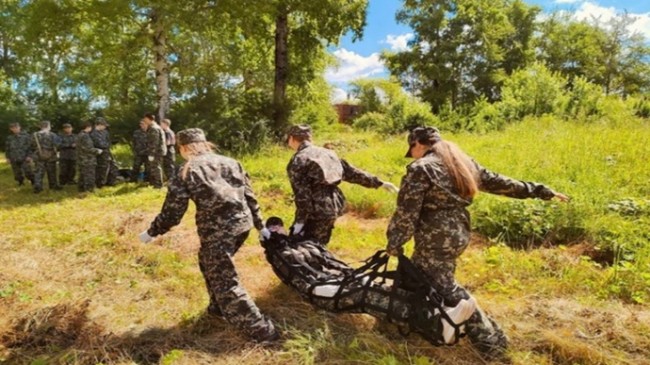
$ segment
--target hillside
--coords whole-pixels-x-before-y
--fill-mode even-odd
[[[166,192],[128,183],[87,194],[78,194],[75,187],[34,195],[28,187],[16,188],[8,163],[0,162],[0,339],[0,361],[9,364],[201,364],[477,364],[484,363],[465,340],[455,347],[435,348],[415,335],[403,339],[395,327],[365,315],[335,315],[315,309],[282,284],[273,274],[253,233],[235,258],[242,281],[264,313],[276,320],[285,340],[278,348],[262,348],[249,344],[223,321],[203,316],[208,300],[197,262],[197,243],[192,206],[180,226],[146,246],[136,239],[160,209]],[[626,125],[571,124],[544,118],[526,121],[486,135],[443,135],[454,141],[486,167],[512,177],[544,183],[573,197],[571,203],[524,201],[481,195],[472,207],[475,235],[467,252],[459,260],[457,279],[475,295],[481,306],[501,324],[512,341],[512,364],[650,364],[650,168],[650,126],[647,121],[632,120]],[[329,249],[355,265],[385,245],[384,231],[395,204],[395,195],[344,184],[351,211],[338,222]],[[398,185],[408,160],[403,157],[406,146],[403,136],[391,137],[343,130],[317,134],[316,143],[332,142],[334,149],[351,163]],[[277,146],[240,158],[251,177],[265,216],[277,215],[290,221],[293,213],[290,189],[284,168],[292,152]],[[114,149],[121,162],[129,161],[123,145]]]

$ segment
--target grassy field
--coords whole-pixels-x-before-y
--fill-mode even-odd
[[[139,244],[136,234],[146,228],[161,207],[165,192],[129,183],[82,195],[69,185],[63,192],[46,191],[35,196],[28,187],[16,188],[8,164],[1,163],[0,174],[0,363],[17,364],[217,364],[484,364],[466,340],[453,347],[434,348],[414,334],[404,339],[392,325],[379,322],[367,315],[329,314],[304,302],[274,276],[253,233],[236,258],[242,281],[263,311],[276,321],[285,341],[277,348],[262,348],[250,344],[223,321],[203,316],[208,300],[197,262],[197,242],[192,207],[179,227],[148,245]],[[516,178],[542,182],[574,198],[566,204],[480,195],[472,207],[474,234],[471,247],[459,260],[457,279],[474,293],[482,307],[502,325],[512,342],[510,354],[513,364],[650,364],[650,143],[650,123],[633,119],[624,125],[574,124],[544,119],[528,120],[502,131],[480,136],[468,134],[446,135],[488,168]],[[351,211],[339,220],[329,248],[342,258],[355,264],[385,246],[384,229],[395,205],[395,195],[343,184]],[[340,130],[318,133],[317,144],[328,142],[351,163],[398,185],[406,164],[404,136],[394,137]],[[294,212],[285,167],[292,152],[282,147],[270,147],[256,155],[240,157],[251,176],[265,216],[277,215],[290,221]],[[124,147],[114,150],[121,160],[128,161]]]

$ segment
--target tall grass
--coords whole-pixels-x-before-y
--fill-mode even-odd
[[[148,245],[139,244],[136,234],[146,228],[162,205],[165,192],[129,183],[81,195],[70,185],[64,191],[33,194],[28,187],[15,187],[8,164],[0,163],[0,267],[0,361],[11,363],[206,363],[271,364],[348,363],[473,364],[481,361],[466,342],[451,348],[434,348],[414,336],[405,341],[393,328],[364,315],[335,315],[316,310],[278,282],[264,260],[254,233],[235,258],[242,281],[265,313],[274,319],[286,340],[277,350],[253,347],[222,321],[206,319],[202,314],[208,300],[196,260],[197,241],[192,206],[180,226]],[[647,302],[650,298],[649,195],[650,126],[643,120],[631,119],[624,124],[576,124],[540,117],[486,135],[450,134],[443,136],[456,142],[486,168],[518,179],[541,182],[572,197],[570,204],[529,200],[521,201],[481,194],[471,208],[475,233],[470,249],[458,261],[457,279],[475,294],[483,307],[502,324],[512,340],[513,364],[642,363],[650,357],[650,312]],[[339,219],[330,248],[348,262],[355,263],[385,246],[385,228],[396,203],[394,194],[342,183],[351,213]],[[333,131],[319,130],[315,143],[332,143],[334,150],[352,164],[398,185],[407,165],[405,138],[358,132],[339,127]],[[281,146],[273,146],[240,158],[251,178],[265,216],[278,215],[290,223],[294,212],[285,168],[292,152]],[[118,146],[114,152],[123,166],[130,164],[126,147]],[[10,338],[24,339],[10,347]]]

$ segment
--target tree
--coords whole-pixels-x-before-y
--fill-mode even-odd
[[[448,103],[454,108],[470,104],[482,94],[491,101],[500,99],[499,89],[504,78],[518,68],[524,67],[533,58],[531,39],[534,32],[534,19],[540,9],[517,0],[405,0],[403,9],[397,12],[397,21],[411,25],[414,31],[414,37],[409,43],[410,49],[399,53],[386,52],[382,55],[392,75],[397,76],[405,88],[430,103],[434,112],[438,111]]]

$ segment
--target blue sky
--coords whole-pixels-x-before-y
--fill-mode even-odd
[[[369,7],[367,17],[367,23],[362,41],[353,42],[350,36],[344,37],[338,47],[332,47],[330,51],[339,61],[338,67],[327,70],[326,79],[335,87],[334,100],[340,100],[345,97],[349,82],[355,79],[363,77],[386,77],[387,71],[379,59],[379,55],[382,49],[400,50],[405,48],[411,30],[407,25],[395,23],[395,14],[402,4],[402,0],[369,0]],[[626,11],[631,15],[636,16],[638,20],[633,24],[633,29],[645,35],[650,41],[650,0],[523,0],[528,3],[539,5],[545,13],[561,10],[571,12],[576,19],[590,19],[597,16],[602,20],[606,20],[616,14]]]

